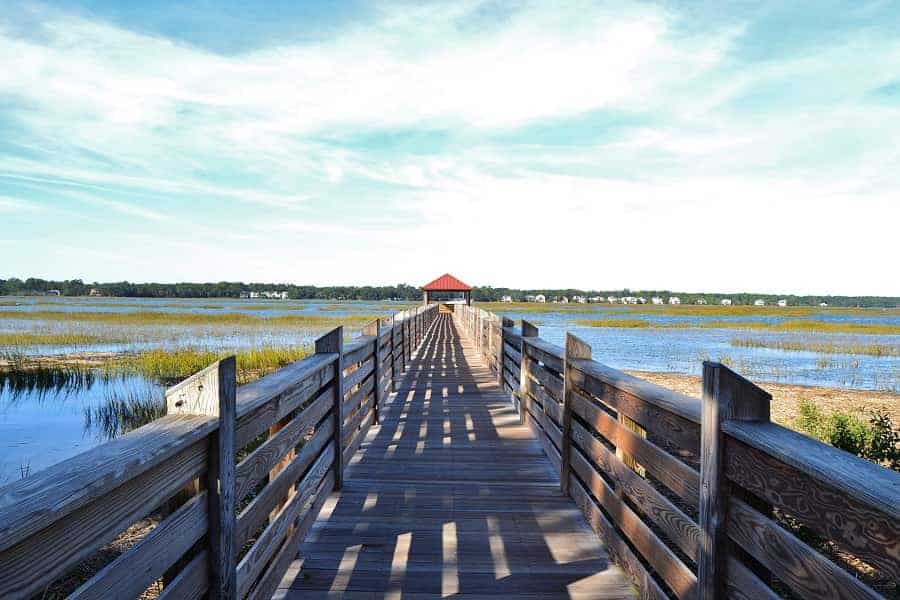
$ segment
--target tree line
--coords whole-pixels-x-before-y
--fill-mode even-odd
[[[401,300],[414,301],[422,298],[421,288],[405,284],[389,286],[323,286],[265,283],[222,282],[212,283],[135,283],[131,282],[87,283],[80,279],[62,280],[28,279],[0,279],[0,295],[43,295],[55,290],[62,296],[85,296],[93,293],[115,297],[181,298],[239,298],[254,292],[286,291],[291,299],[346,300]],[[571,300],[576,296],[592,297],[625,296],[643,297],[649,302],[654,295],[667,301],[670,296],[678,296],[683,304],[696,304],[700,299],[710,305],[719,304],[724,299],[730,299],[734,305],[750,305],[760,298],[770,305],[784,298],[791,306],[816,306],[823,302],[836,307],[900,307],[900,298],[884,296],[783,295],[742,293],[723,294],[719,293],[688,293],[665,290],[635,290],[533,289],[527,290],[499,287],[473,287],[472,300],[479,302],[501,301],[506,295],[515,301],[525,301],[528,296],[544,295],[549,300],[565,297]]]

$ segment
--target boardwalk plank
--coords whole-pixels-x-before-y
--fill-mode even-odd
[[[422,342],[396,392],[385,398],[379,426],[373,426],[346,469],[344,489],[329,497],[274,598],[452,598],[488,600],[507,597],[536,598],[632,598],[633,590],[573,501],[559,492],[558,475],[527,425],[523,425],[492,373],[467,339],[461,338],[449,314],[441,314]]]

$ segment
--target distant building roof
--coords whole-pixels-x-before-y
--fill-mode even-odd
[[[429,283],[423,286],[423,291],[449,291],[453,292],[464,291],[471,291],[472,287],[466,284],[455,277],[447,273],[441,276]]]

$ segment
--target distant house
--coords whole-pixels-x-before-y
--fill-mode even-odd
[[[285,300],[289,299],[289,293],[286,291],[282,291],[278,294],[280,294],[280,298],[283,300]]]
[[[599,303],[603,301],[603,298],[600,296],[593,296],[588,299],[592,303]]]
[[[720,300],[720,304],[723,306],[731,306],[732,304],[732,300],[727,298]]]
[[[103,295],[100,289],[92,288],[89,292],[89,296],[94,297],[100,297]]]
[[[819,302],[819,307],[828,307],[828,303],[826,302],[821,302],[820,304]]]
[[[564,304],[568,304],[569,302],[569,301],[568,297],[564,296],[563,296],[559,299],[559,303]]]
[[[613,296],[608,296],[607,298],[607,302],[612,304],[617,303],[618,299],[617,297]]]
[[[646,298],[642,297],[638,297],[637,300],[638,304],[646,304],[647,301]]]
[[[783,299],[781,299],[777,301],[777,305],[780,307],[785,307],[788,305],[787,300]]]
[[[61,294],[60,290],[54,289],[50,289],[52,290],[48,290],[46,294],[50,296],[61,296]]]
[[[249,298],[253,299],[257,299],[260,298],[260,292],[256,291],[251,291],[249,294]]]
[[[670,296],[668,300],[669,304],[672,305],[680,305],[681,303],[680,297],[674,296]]]
[[[654,305],[661,305],[664,303],[662,298],[660,297],[652,297],[650,302]]]
[[[577,296],[573,296],[572,301],[573,302],[581,304],[585,304],[587,302],[587,298],[583,296],[575,295]]]
[[[538,303],[545,303],[546,301],[546,296],[542,294],[538,294],[534,297],[534,301]]]
[[[706,299],[702,298],[698,298],[695,302],[695,304],[700,305],[706,305],[707,303]]]
[[[501,302],[507,303],[511,303],[512,301],[512,297],[509,295],[503,295],[501,298]]]
[[[247,291],[241,291],[239,297],[242,299],[247,299],[251,297],[251,293]]]
[[[761,299],[758,299],[754,301],[754,306],[765,306],[765,300]]]
[[[534,295],[526,295],[525,297],[525,301],[528,302],[535,302],[536,300],[536,296]]]

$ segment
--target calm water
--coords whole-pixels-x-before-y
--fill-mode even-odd
[[[738,338],[802,341],[840,344],[886,344],[900,347],[900,336],[833,334],[788,334],[744,330],[687,328],[659,329],[597,328],[574,325],[575,319],[634,317],[663,325],[675,323],[699,323],[705,319],[774,322],[782,319],[799,320],[805,317],[738,315],[697,316],[623,313],[621,308],[603,307],[596,314],[562,313],[527,314],[511,310],[504,313],[514,319],[524,318],[540,326],[541,337],[562,346],[566,331],[571,331],[592,345],[594,359],[620,369],[700,374],[702,359],[721,360],[753,380],[870,390],[900,391],[900,358],[845,354],[825,354],[732,346],[731,339]],[[69,379],[61,377],[22,382],[0,378],[0,486],[101,443],[116,433],[108,425],[85,416],[115,400],[129,397],[162,398],[163,384],[134,377],[106,379],[98,376]],[[262,345],[295,345],[309,343],[326,328],[224,325],[149,325],[127,326],[86,322],[0,318],[0,333],[23,332],[63,333],[74,332],[101,334],[128,331],[128,341],[70,346],[30,346],[15,351],[43,355],[77,352],[120,352],[159,347],[172,348],[187,346],[237,350]],[[363,314],[391,315],[404,306],[390,303],[235,300],[0,298],[0,311],[133,312],[191,313],[197,315],[239,313],[266,317],[282,315],[321,315],[337,318]],[[825,312],[806,318],[837,322],[900,324],[900,316],[895,313],[842,314]]]

